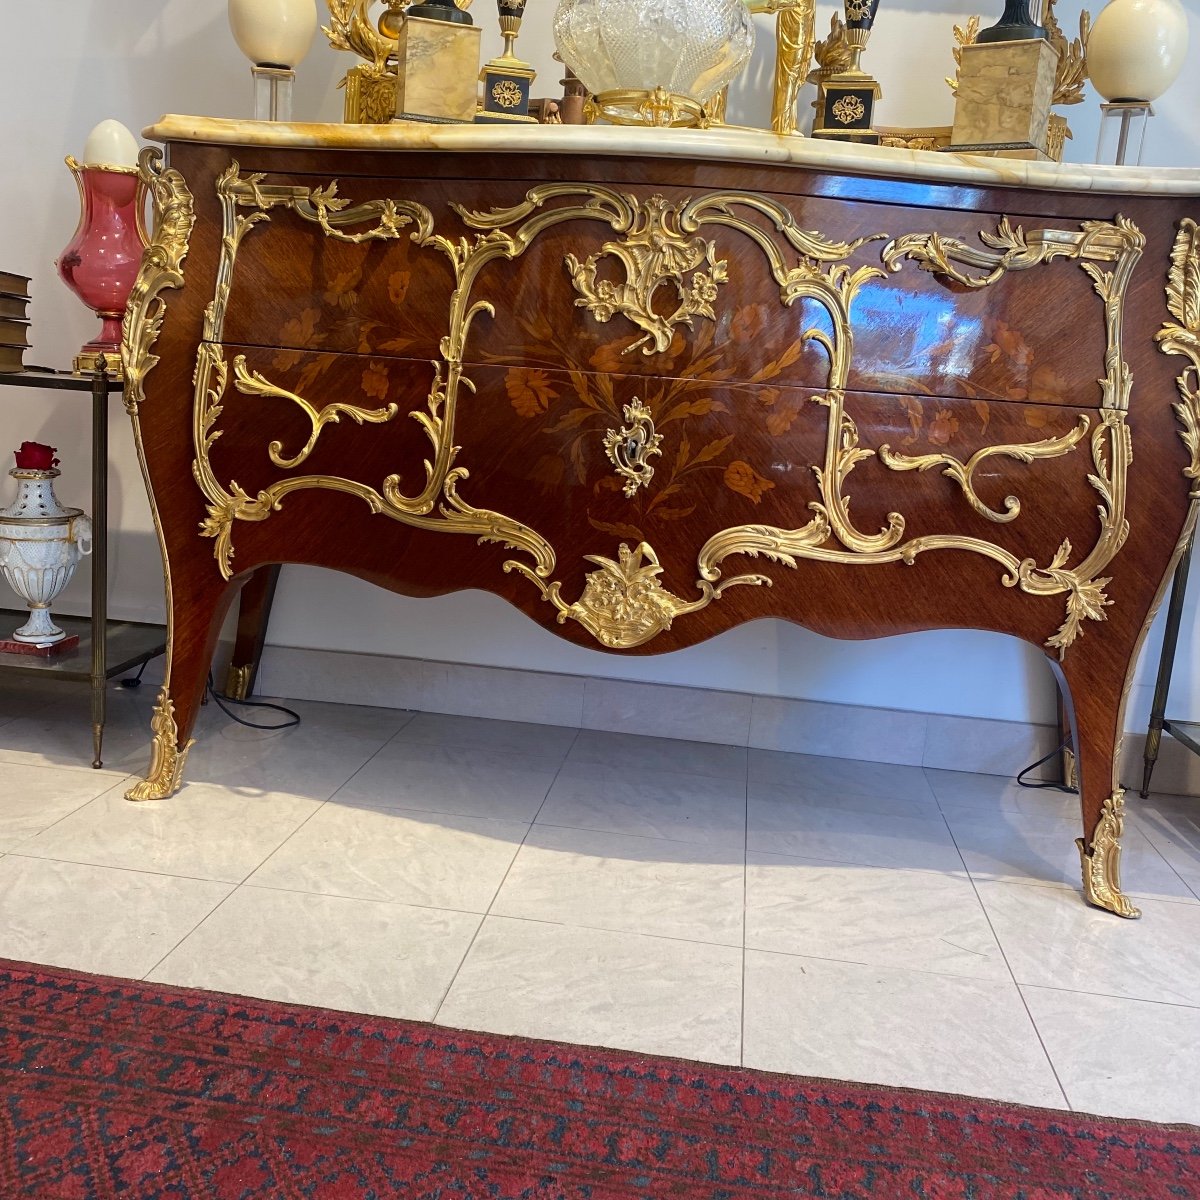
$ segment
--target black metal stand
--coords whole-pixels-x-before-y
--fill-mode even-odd
[[[1192,545],[1190,541],[1181,558],[1174,574],[1144,755],[1144,772],[1140,795],[1145,798],[1149,793],[1151,777],[1160,749],[1162,733],[1167,732],[1195,753],[1200,754],[1200,724],[1170,720],[1165,717],[1166,707],[1176,651],[1189,574]]]
[[[108,375],[102,361],[93,374],[81,375],[33,369],[11,373],[0,373],[0,385],[90,392],[92,399],[92,510],[91,617],[85,621],[66,617],[55,618],[68,633],[80,633],[79,647],[60,656],[47,658],[15,654],[0,654],[0,671],[75,681],[87,680],[91,687],[92,767],[101,768],[104,725],[106,721],[106,680],[165,652],[166,636],[165,626],[107,620],[108,572],[108,397],[123,390],[121,381]],[[85,670],[80,661],[89,663]]]

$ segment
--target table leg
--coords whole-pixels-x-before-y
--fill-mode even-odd
[[[1144,754],[1144,770],[1140,795],[1145,798],[1149,792],[1152,773],[1158,756],[1164,724],[1165,713],[1182,616],[1190,565],[1191,547],[1190,541],[1180,559],[1174,574]]]
[[[280,564],[270,564],[254,570],[241,589],[238,625],[235,646],[224,690],[226,695],[235,700],[246,700],[253,692],[257,673],[265,641],[271,610],[281,568]]]
[[[108,555],[107,547],[108,411],[108,378],[104,359],[101,355],[92,382],[92,546],[91,585],[91,658],[89,677],[91,689],[91,714],[93,741],[93,769],[102,767],[102,742],[106,719],[107,649],[107,577]]]

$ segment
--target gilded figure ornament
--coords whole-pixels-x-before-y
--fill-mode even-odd
[[[799,93],[812,64],[815,46],[815,0],[746,0],[751,13],[776,14],[776,50],[772,102],[771,129],[777,135],[790,135],[797,131],[797,108]]]
[[[165,685],[159,692],[151,721],[153,737],[151,761],[147,777],[125,792],[126,800],[137,801],[161,799],[171,796],[179,788],[188,753],[195,740],[190,740],[182,747],[178,746],[179,737],[174,712],[174,705],[170,698],[168,689]]]
[[[1093,832],[1090,847],[1082,837],[1075,840],[1080,853],[1085,897],[1089,903],[1126,918],[1138,918],[1142,913],[1121,889],[1120,874],[1121,838],[1123,834],[1124,804],[1124,792],[1119,789],[1103,801],[1100,818]]]
[[[606,453],[619,475],[625,479],[623,491],[626,498],[633,498],[640,487],[648,486],[654,474],[654,469],[648,462],[649,458],[661,455],[662,434],[656,433],[651,411],[635,397],[632,403],[623,407],[623,416],[628,424],[617,430],[609,429],[604,435],[604,445]]]

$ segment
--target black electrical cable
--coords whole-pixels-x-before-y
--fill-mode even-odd
[[[142,676],[150,660],[148,659],[143,661],[138,670],[136,676],[127,677],[120,680],[118,686],[124,689],[135,689],[140,686]]]
[[[1035,762],[1030,764],[1016,776],[1016,781],[1019,786],[1036,790],[1057,790],[1071,794],[1078,794],[1078,789],[1054,782],[1026,782],[1024,777],[1037,768],[1065,750],[1070,743],[1070,739],[1066,738],[1053,750]]]
[[[224,714],[237,723],[246,727],[264,730],[280,730],[299,726],[301,722],[300,714],[282,705],[270,702],[251,700],[237,700],[214,690],[212,673],[209,673],[205,690]],[[262,724],[244,719],[228,708],[226,704],[236,704],[243,707],[269,709],[286,715],[291,719],[277,724]]]

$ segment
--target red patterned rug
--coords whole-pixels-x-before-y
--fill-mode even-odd
[[[1200,1129],[1110,1120],[944,1095],[815,1080],[488,1035],[0,962],[0,1195],[5,1200],[436,1200],[629,1200],[666,1197],[695,1200],[789,1197],[904,1200],[1119,1200],[1200,1196]]]

